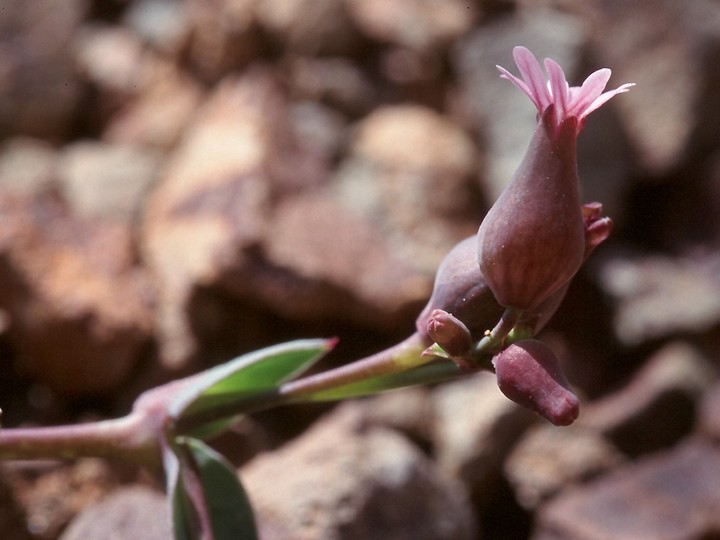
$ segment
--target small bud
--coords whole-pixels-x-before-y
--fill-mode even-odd
[[[439,309],[434,309],[430,316],[427,327],[427,332],[430,338],[446,352],[452,358],[460,358],[464,359],[469,358],[472,348],[472,341],[470,332],[466,326],[458,319],[446,311]]]
[[[432,295],[427,305],[416,320],[416,331],[430,342],[434,341],[427,333],[430,317],[434,310],[439,309],[451,314],[465,325],[470,332],[473,340],[481,339],[485,330],[493,327],[500,317],[504,310],[498,303],[488,286],[478,266],[475,245],[475,237],[469,237],[459,243],[450,251],[441,264],[437,272]]]
[[[494,357],[493,362],[495,367],[498,385],[503,394],[513,401],[537,413],[555,425],[564,426],[572,424],[579,415],[579,400],[570,389],[567,381],[552,350],[543,342],[536,340],[521,340],[511,345]]]

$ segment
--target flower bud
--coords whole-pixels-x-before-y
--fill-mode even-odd
[[[489,288],[478,266],[475,245],[475,237],[469,237],[456,245],[443,260],[437,272],[432,295],[427,305],[416,320],[416,331],[429,342],[436,341],[429,336],[427,331],[430,318],[434,310],[439,309],[451,314],[464,324],[470,332],[473,340],[479,340],[486,330],[494,326],[504,311]]]
[[[576,159],[576,139],[589,115],[616,95],[627,91],[633,84],[625,84],[611,91],[603,92],[611,74],[610,69],[601,69],[591,74],[580,87],[570,87],[560,66],[551,59],[546,59],[547,84],[539,63],[532,53],[524,47],[516,47],[512,53],[522,76],[517,77],[498,65],[502,75],[528,96],[537,108],[539,121],[527,152],[516,174],[483,220],[478,233],[478,258],[481,271],[500,304],[510,308],[528,310],[535,308],[566,284],[579,268],[586,253],[584,219],[579,205]],[[597,223],[598,230],[590,235],[591,249],[601,241],[609,230],[607,224]]]
[[[472,347],[472,341],[469,329],[458,319],[446,311],[439,309],[434,309],[430,316],[427,327],[427,332],[430,338],[446,352],[451,358],[469,358]]]
[[[556,127],[554,109],[551,105],[544,113],[534,135],[527,153],[514,177],[485,217],[478,232],[478,259],[481,270],[500,305],[527,310],[534,308],[556,291],[576,273],[582,263],[585,248],[583,219],[580,208],[575,154],[577,122],[573,117]]]
[[[579,415],[579,400],[570,389],[567,381],[552,350],[543,342],[536,340],[521,340],[509,346],[494,357],[493,362],[496,372],[498,386],[504,395],[513,401],[537,413],[555,425],[561,426],[570,425]]]

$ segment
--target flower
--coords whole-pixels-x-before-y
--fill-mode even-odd
[[[570,118],[578,118],[578,132],[581,130],[588,115],[599,108],[614,96],[628,91],[635,83],[626,83],[611,91],[603,92],[611,75],[611,70],[607,68],[600,69],[588,76],[580,87],[570,87],[562,69],[554,60],[548,58],[543,61],[550,80],[546,83],[539,63],[535,56],[526,47],[518,46],[513,49],[513,57],[522,77],[518,78],[501,66],[496,66],[501,73],[501,78],[507,79],[528,96],[535,105],[541,116],[550,105],[554,105],[557,125]]]
[[[579,269],[590,246],[586,245],[585,222],[579,200],[576,155],[576,140],[587,116],[614,96],[628,90],[632,85],[626,84],[608,92],[603,92],[611,71],[603,68],[589,76],[581,87],[570,87],[560,66],[549,58],[544,62],[550,79],[546,85],[539,63],[529,50],[523,47],[515,47],[514,57],[523,78],[519,78],[500,68],[502,75],[530,97],[538,110],[538,124],[526,154],[513,178],[483,220],[477,235],[477,253],[481,272],[499,303],[504,307],[524,311],[534,309],[569,281]]]
[[[498,386],[505,396],[517,403],[539,414],[555,425],[566,426],[574,422],[579,413],[579,400],[570,388],[557,359],[551,349],[541,341],[530,339],[519,341],[509,346],[492,359],[496,372]]]

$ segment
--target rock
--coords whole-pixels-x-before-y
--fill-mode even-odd
[[[202,97],[202,91],[198,85],[186,75],[169,67],[162,70],[160,76],[149,82],[143,90],[126,101],[108,120],[103,133],[103,140],[116,144],[128,144],[168,150],[178,144],[186,128],[200,104]]]
[[[426,298],[430,291],[430,279],[415,272],[389,248],[381,233],[366,220],[356,216],[334,197],[315,192],[311,195],[289,198],[276,209],[266,242],[267,267],[262,271],[255,270],[245,279],[236,281],[235,290],[245,296],[252,292],[285,316],[304,319],[329,317],[359,322],[378,328],[397,326],[407,313],[409,307],[415,307]]]
[[[86,28],[75,40],[75,48],[78,67],[84,76],[98,91],[102,107],[95,108],[100,118],[93,119],[103,132],[103,139],[109,142],[166,149],[173,147],[180,139],[183,131],[198,107],[203,92],[199,84],[183,71],[169,58],[148,47],[134,34],[127,29],[119,27],[92,26]]]
[[[428,444],[432,436],[432,406],[429,390],[425,387],[418,386],[406,388],[378,395],[360,402],[364,408],[363,414],[367,423],[389,428],[405,435],[414,441]]]
[[[631,1],[613,0],[603,3],[603,9],[598,11],[597,30],[593,38],[593,52],[603,65],[612,66],[617,81],[636,82],[638,91],[631,92],[616,103],[617,110],[621,111],[622,121],[640,162],[648,172],[657,176],[667,173],[685,157],[692,137],[696,135],[698,124],[717,123],[717,114],[696,114],[697,110],[710,111],[717,107],[717,96],[708,94],[704,87],[717,68],[720,18],[715,10],[704,0],[693,0],[680,6],[672,1],[635,0]],[[703,98],[712,100],[701,105]]]
[[[145,487],[136,486],[119,489],[100,501],[85,508],[76,516],[60,537],[60,540],[83,540],[93,538],[101,538],[119,540],[133,540],[139,538],[146,540],[166,540],[171,537],[170,519],[166,497],[160,493]]]
[[[465,493],[459,483],[442,477],[433,466],[432,462],[400,435],[379,427],[362,427],[362,415],[353,407],[342,407],[336,412],[323,418],[302,436],[276,451],[259,456],[242,469],[241,476],[259,517],[261,536],[267,540],[293,538],[299,540],[342,540],[375,538],[381,530],[383,538],[422,540],[455,540],[475,538],[474,522]]]
[[[701,400],[698,413],[697,429],[699,433],[706,435],[716,440],[720,440],[720,382],[715,382],[707,391]]]
[[[228,74],[240,70],[262,55],[266,46],[256,18],[257,1],[253,0],[222,0],[210,3],[203,0],[189,0],[183,4],[190,22],[190,40],[185,54],[190,70],[206,82],[216,82]]]
[[[142,208],[145,196],[158,176],[161,163],[161,154],[136,146],[122,145],[110,145],[96,142],[86,141],[71,144],[64,149],[60,161],[58,175],[61,188],[72,208],[74,214],[82,218],[105,218],[131,222],[138,216]]]
[[[174,56],[180,53],[189,36],[190,22],[185,4],[176,2],[172,0],[142,0],[131,3],[124,15],[124,22],[135,34],[161,51]]]
[[[582,487],[571,489],[551,501],[540,509],[533,540],[594,540],[608,538],[620,540],[654,540],[660,538],[671,540],[689,540],[715,537],[720,529],[720,493],[717,488],[720,481],[720,449],[701,440],[691,439],[670,451],[629,464]]]
[[[55,184],[58,154],[50,144],[41,140],[22,137],[16,137],[5,141],[0,150],[0,192],[6,192],[27,195],[49,189]]]
[[[259,23],[281,41],[286,48],[294,53],[310,56],[347,54],[361,47],[357,30],[352,25],[346,9],[345,0],[267,0],[256,3],[255,14]]]
[[[0,197],[0,302],[10,319],[7,335],[20,360],[19,369],[57,392],[68,395],[84,395],[110,391],[126,380],[150,338],[152,292],[145,272],[135,264],[132,230],[127,224],[72,216],[64,202],[51,195],[28,197],[12,197],[8,195]]]
[[[356,64],[343,57],[318,58],[304,57],[288,59],[288,76],[293,92],[308,100],[326,103],[336,109],[352,115],[365,115],[374,107],[377,98],[375,89],[367,74],[362,71]]]
[[[15,499],[25,517],[25,526],[31,538],[56,539],[68,523],[81,509],[98,501],[108,493],[119,486],[121,479],[121,471],[110,467],[102,459],[88,458],[73,464],[60,464],[56,462],[16,462],[3,464],[3,475],[12,487]],[[8,532],[3,528],[3,535]],[[102,538],[91,536],[87,538]]]
[[[20,0],[6,0],[0,13],[0,62],[2,66],[0,90],[0,137],[4,138],[14,134],[59,139],[69,134],[74,113],[81,94],[69,45],[87,11],[89,3],[85,0],[70,0],[58,11],[51,0],[42,0],[31,4]]]
[[[431,0],[404,0],[400,1],[384,0],[346,0],[348,10],[354,21],[364,33],[376,40],[391,43],[412,49],[427,50],[446,45],[472,27],[479,13],[476,4],[457,0],[451,0],[443,2],[435,2]]]
[[[447,118],[425,107],[414,105],[400,105],[379,108],[360,123],[348,158],[342,163],[336,179],[338,190],[343,201],[355,211],[378,224],[394,254],[419,270],[433,276],[441,260],[455,243],[476,232],[484,207],[476,181],[477,154],[471,139]]]
[[[7,538],[11,538],[17,540],[31,540],[31,534],[27,529],[24,515],[16,500],[10,485],[0,475],[0,529]]]
[[[288,127],[287,103],[274,80],[266,72],[255,71],[223,82],[200,110],[183,143],[171,157],[159,183],[149,198],[143,234],[143,251],[150,267],[157,278],[160,290],[159,323],[162,356],[166,365],[180,367],[195,354],[198,342],[189,321],[188,304],[197,290],[211,287],[242,294],[263,279],[269,280],[271,286],[284,286],[275,299],[287,300],[287,287],[283,281],[286,270],[282,268],[264,277],[258,273],[265,263],[264,248],[260,247],[270,230],[273,199],[322,181],[323,155],[300,150],[301,143]]]
[[[618,450],[599,433],[583,427],[575,426],[559,429],[553,426],[542,425],[531,428],[520,440],[506,459],[504,466],[505,474],[513,488],[518,501],[524,508],[535,509],[546,500],[576,484],[586,481],[607,471],[621,463],[624,459]]]
[[[633,455],[669,446],[691,431],[694,425],[698,401],[706,388],[717,377],[707,360],[688,343],[674,342],[657,351],[623,388],[586,406],[579,423],[584,427],[603,433],[624,452]]]
[[[476,497],[487,502],[492,496],[492,488],[500,475],[503,459],[524,431],[535,419],[534,415],[507,399],[498,388],[493,374],[481,373],[474,376],[441,385],[432,391],[433,421],[433,438],[438,466],[448,476],[460,479]]]
[[[600,263],[599,276],[600,286],[615,299],[617,305],[614,323],[615,333],[622,343],[630,346],[682,333],[699,334],[710,329],[720,321],[720,280],[718,270],[720,266],[720,257],[713,253],[676,257],[661,255],[641,257],[609,257]]]

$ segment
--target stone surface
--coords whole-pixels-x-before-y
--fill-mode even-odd
[[[0,102],[0,137],[6,137],[11,134],[18,134],[59,139],[69,134],[74,111],[79,101],[81,88],[74,72],[70,43],[88,8],[87,0],[69,0],[62,10],[57,10],[52,0],[46,0],[30,3],[19,0],[6,0],[0,11]]]
[[[702,123],[716,117],[712,111],[707,119],[694,114],[705,90],[704,85],[705,71],[709,65],[717,65],[720,15],[709,3],[702,0],[684,3],[681,7],[671,0],[658,1],[642,0],[622,1],[612,0],[603,2],[603,8],[599,13],[598,27],[603,29],[594,34],[593,48],[598,58],[603,64],[612,66],[617,80],[635,82],[641,91],[628,93],[627,99],[617,100],[616,108],[622,113],[623,121],[641,164],[654,174],[663,174],[685,157],[691,137],[695,135],[698,122]],[[718,105],[716,96],[713,104],[705,102],[705,108],[709,112]]]
[[[0,191],[4,192],[28,195],[42,190],[49,189],[54,185],[56,178],[56,170],[58,159],[58,154],[51,145],[43,140],[23,137],[15,137],[4,142],[0,151]]]
[[[480,221],[483,205],[477,182],[478,155],[471,139],[447,118],[427,108],[410,105],[399,105],[380,108],[360,122],[350,150],[350,156],[342,165],[335,180],[341,197],[349,206],[378,224],[394,254],[423,271],[433,275],[439,262],[455,243],[475,232]]]
[[[491,484],[497,480],[504,457],[523,432],[535,419],[534,415],[507,399],[497,387],[494,375],[486,372],[454,382],[445,383],[434,390],[431,397],[433,409],[433,438],[436,458],[440,469],[449,476],[461,479],[479,498],[489,497]]]
[[[355,23],[368,35],[382,42],[389,42],[413,49],[427,50],[445,45],[465,32],[472,26],[478,15],[477,4],[457,0],[451,0],[443,2],[437,2],[430,0],[404,0],[400,1],[384,0],[347,0],[346,3]]]
[[[716,372],[698,350],[684,342],[676,342],[667,345],[655,353],[635,375],[620,390],[587,405],[579,422],[583,426],[604,433],[623,451],[632,455],[642,452],[669,446],[691,431],[694,424],[698,402],[703,393],[717,376]]]
[[[86,141],[72,144],[65,147],[58,167],[59,184],[75,215],[81,218],[105,218],[131,222],[137,219],[142,209],[145,196],[157,178],[162,161],[159,153],[136,146],[122,145],[112,145]]]
[[[357,409],[345,407],[331,415],[324,417],[313,427],[296,440],[276,451],[259,456],[241,470],[241,475],[259,517],[261,536],[267,540],[291,538],[299,540],[336,540],[373,538],[381,531],[384,538],[402,539],[455,540],[475,538],[473,516],[467,504],[466,495],[460,484],[441,476],[428,458],[401,436],[386,429],[375,427],[362,428],[362,416]]]
[[[98,502],[83,509],[70,524],[60,537],[60,540],[84,540],[94,538],[99,538],[118,540],[134,540],[140,538],[144,540],[166,540],[171,537],[170,522],[166,497],[162,493],[140,486],[119,489]]]
[[[699,432],[716,440],[720,440],[720,383],[715,382],[705,393],[699,407],[698,416],[697,428]]]
[[[659,538],[670,540],[691,540],[716,537],[720,532],[720,491],[716,488],[720,482],[720,452],[717,447],[701,440],[689,440],[670,451],[647,458],[634,465],[623,467],[583,487],[571,489],[541,508],[537,527],[532,536],[533,540],[597,540],[611,538],[618,540],[655,540]]]
[[[625,460],[618,450],[598,432],[578,426],[572,426],[562,429],[546,425],[533,427],[521,438],[504,463],[504,472],[513,488],[519,503],[525,508],[536,509],[541,503],[573,485],[586,481],[607,471]]]
[[[682,333],[701,333],[711,328],[720,321],[720,280],[718,270],[720,266],[720,257],[713,253],[674,257],[665,255],[618,257],[609,257],[602,261],[599,272],[600,284],[605,291],[614,297],[616,304],[614,323],[615,333],[622,343],[630,346],[656,339],[665,338]]]
[[[152,292],[145,272],[136,265],[129,225],[94,219],[81,219],[71,216],[64,202],[50,195],[16,197],[0,195],[0,303],[6,310],[10,320],[7,334],[22,359],[18,367],[25,373],[63,394],[91,394],[110,390],[124,381],[139,358],[150,337]]]
[[[111,491],[119,487],[122,475],[101,459],[84,459],[72,464],[62,464],[55,462],[26,462],[4,463],[2,467],[2,474],[12,488],[16,503],[25,516],[27,530],[30,538],[48,540],[57,538],[75,514],[83,508],[100,500]]]

